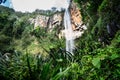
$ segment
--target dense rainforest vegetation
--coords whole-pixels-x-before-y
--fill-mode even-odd
[[[12,9],[7,8],[2,6],[0,6],[0,79],[3,80],[119,80],[120,78],[120,1],[118,0],[74,0],[77,4],[80,9],[82,16],[82,17],[84,24],[86,24],[88,29],[85,32],[81,37],[75,40],[76,49],[74,51],[74,55],[72,55],[68,52],[65,51],[65,40],[63,39],[59,39],[56,35],[57,28],[56,28],[51,32],[48,33],[48,29],[39,27],[35,29],[34,30],[34,25],[29,23],[28,19],[34,17],[38,14],[40,14],[50,16],[55,13],[50,12],[49,10],[47,14],[46,14],[38,10],[35,11],[37,12],[30,13],[26,13],[16,12]]]

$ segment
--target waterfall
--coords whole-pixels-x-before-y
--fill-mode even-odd
[[[66,6],[65,7],[64,20],[65,31],[66,45],[66,51],[71,52],[69,53],[73,54],[74,44],[73,32],[71,24],[70,12],[69,11],[70,0],[67,0]]]

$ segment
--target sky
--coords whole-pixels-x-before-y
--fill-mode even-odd
[[[11,6],[10,4],[10,0],[5,1],[7,2],[0,4],[7,7],[13,8],[12,4]]]
[[[12,6],[16,11],[27,12],[32,12],[36,10],[36,9],[40,9],[47,10],[53,8],[51,7],[56,7],[59,11],[61,8],[65,8],[66,7],[68,3],[67,4],[67,0],[11,0],[11,1],[13,5]],[[9,7],[10,6],[9,2],[10,4],[10,0],[8,0],[4,5]]]

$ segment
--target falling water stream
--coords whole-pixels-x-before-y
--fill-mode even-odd
[[[69,53],[73,54],[74,45],[73,32],[71,24],[70,12],[69,11],[70,0],[67,0],[67,3],[65,8],[64,19],[65,32],[66,44],[66,51],[71,52]]]

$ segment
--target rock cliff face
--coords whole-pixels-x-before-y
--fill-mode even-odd
[[[54,28],[57,27],[62,27],[63,22],[62,24],[63,18],[63,13],[58,13],[54,14],[54,15],[50,17],[48,23],[49,21],[48,28],[50,31]]]
[[[73,30],[77,30],[76,29],[81,26],[82,22],[82,18],[81,13],[78,7],[77,8],[77,4],[73,3],[72,3],[70,7],[71,21],[72,26]]]
[[[74,39],[81,37],[79,36],[83,36],[82,35],[87,28],[84,24],[83,25],[81,13],[79,8],[78,8],[76,3],[72,2],[72,4],[71,4],[69,9],[70,11],[71,19],[71,23],[74,35],[73,37],[76,38]],[[65,30],[61,30],[59,36],[59,38],[61,38],[65,36]]]
[[[34,28],[35,26],[35,28],[39,26],[42,27],[47,27],[48,23],[49,17],[41,15],[38,15],[35,19]]]
[[[63,16],[64,16],[64,12],[57,12],[53,15],[51,16],[39,15],[35,17],[37,18],[32,19],[34,18],[30,19],[31,23],[35,24],[34,25],[34,28],[39,27],[37,26],[42,27],[46,27],[51,31],[53,31],[51,30],[57,26],[58,27],[63,27],[63,21],[64,23],[63,19],[64,21]],[[85,29],[87,29],[85,25],[83,25],[81,14],[79,8],[77,7],[77,3],[76,5],[73,1],[72,4],[71,4],[69,9],[70,11],[71,18],[71,22],[72,28],[74,32],[74,37],[77,38],[81,36]],[[59,38],[64,37],[65,31],[64,30],[60,30],[59,37]]]
[[[59,12],[56,12],[55,14],[51,16],[39,15],[38,15],[34,18],[30,18],[29,20],[33,25],[34,23],[34,28],[41,27],[46,27],[50,30],[51,30],[56,26],[61,26],[62,25],[63,17],[63,13]]]

